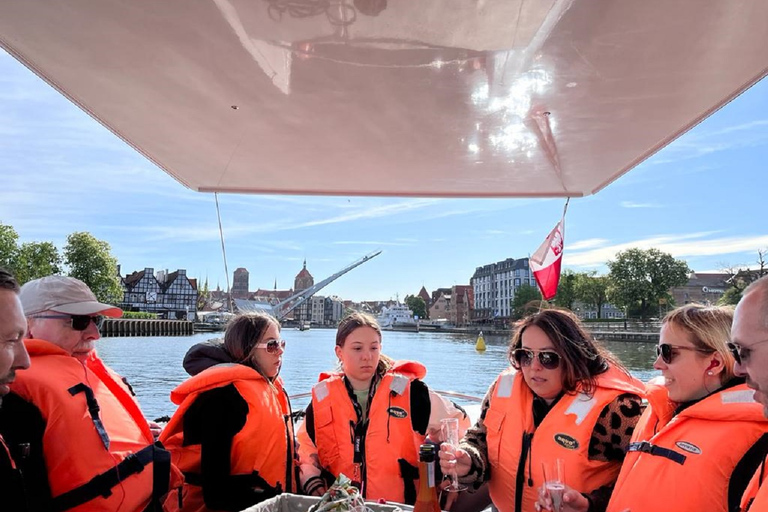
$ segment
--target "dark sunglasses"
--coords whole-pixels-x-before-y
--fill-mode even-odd
[[[677,355],[678,355],[680,350],[686,350],[709,354],[715,352],[712,350],[708,350],[695,347],[691,347],[666,344],[660,344],[656,346],[656,355],[661,357],[665,364],[671,364]]]
[[[33,316],[32,318],[55,319],[70,319],[71,323],[71,328],[76,331],[83,331],[87,329],[92,321],[96,325],[97,329],[101,328],[104,318],[103,316],[75,315],[65,315],[41,315]]]
[[[512,351],[512,365],[517,369],[531,365],[535,356],[538,355],[539,363],[546,369],[552,370],[559,367],[561,358],[556,352],[547,350],[539,351],[535,351],[530,349],[520,348]]]
[[[286,345],[286,341],[283,339],[275,339],[265,342],[256,344],[255,347],[260,348],[265,347],[268,353],[277,353],[279,349],[285,349]]]
[[[749,360],[753,347],[759,344],[768,342],[768,340],[763,340],[752,344],[750,348],[741,347],[733,343],[727,343],[727,347],[733,356],[737,364],[741,365],[746,364]]]

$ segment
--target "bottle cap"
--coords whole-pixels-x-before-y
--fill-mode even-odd
[[[419,449],[419,460],[423,462],[434,462],[436,457],[436,446],[432,444],[422,444]]]

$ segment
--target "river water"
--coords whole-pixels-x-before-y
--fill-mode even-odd
[[[414,359],[426,364],[428,371],[425,381],[432,389],[453,391],[475,396],[482,397],[497,375],[509,365],[506,356],[508,338],[499,336],[485,336],[487,349],[483,354],[474,350],[476,337],[472,335],[441,333],[414,333],[386,331],[383,337],[383,352],[396,359]],[[188,377],[182,366],[183,357],[191,345],[213,338],[217,334],[202,333],[185,337],[135,337],[103,338],[97,342],[97,351],[106,363],[130,382],[136,392],[145,415],[151,419],[172,414],[176,407],[169,400],[170,391]],[[289,394],[307,393],[316,381],[320,372],[334,369],[336,362],[334,351],[335,329],[313,329],[305,331],[286,329],[281,333],[287,343],[281,375]],[[635,376],[645,381],[658,373],[651,368],[656,353],[654,343],[622,342],[604,342],[607,348],[620,358]],[[306,405],[306,400],[295,400],[294,410]]]

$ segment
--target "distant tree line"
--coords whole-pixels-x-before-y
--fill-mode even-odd
[[[768,265],[765,260],[767,249],[759,249],[757,252],[757,268],[747,265],[737,265],[721,264],[722,271],[729,276],[728,281],[730,285],[721,298],[718,303],[724,305],[736,305],[741,298],[743,291],[754,281],[768,274]]]
[[[117,268],[117,259],[111,255],[110,245],[87,232],[74,232],[67,237],[67,242],[61,253],[53,243],[48,241],[18,243],[19,235],[12,226],[0,223],[0,266],[13,272],[20,284],[45,276],[62,274],[77,278],[86,283],[100,301],[114,304],[122,301],[123,296]]]
[[[670,307],[675,303],[669,291],[673,288],[686,284],[691,271],[685,261],[678,260],[669,254],[653,249],[644,250],[635,247],[618,253],[614,260],[608,262],[609,274],[600,276],[595,272],[577,272],[567,269],[561,273],[557,294],[551,302],[552,305],[573,310],[576,303],[580,302],[584,307],[595,310],[598,318],[602,318],[602,308],[605,303],[610,303],[626,312],[629,317],[647,318],[658,315],[660,305]],[[541,296],[536,286],[524,285],[517,289],[515,297],[512,301],[513,319],[519,319],[540,307]]]

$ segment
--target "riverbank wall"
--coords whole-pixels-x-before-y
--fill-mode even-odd
[[[638,342],[649,343],[658,343],[660,327],[659,322],[643,322],[629,321],[625,322],[592,322],[584,324],[586,328],[597,340]],[[494,327],[490,328],[474,326],[460,327],[452,327],[423,324],[418,326],[414,325],[397,325],[383,330],[411,332],[439,332],[477,336],[482,332],[484,336],[499,336],[511,338],[513,331],[509,329]]]
[[[113,319],[109,318],[104,320],[100,330],[100,335],[111,337],[140,336],[188,336],[193,334],[193,323],[189,321],[181,320],[147,319]]]

